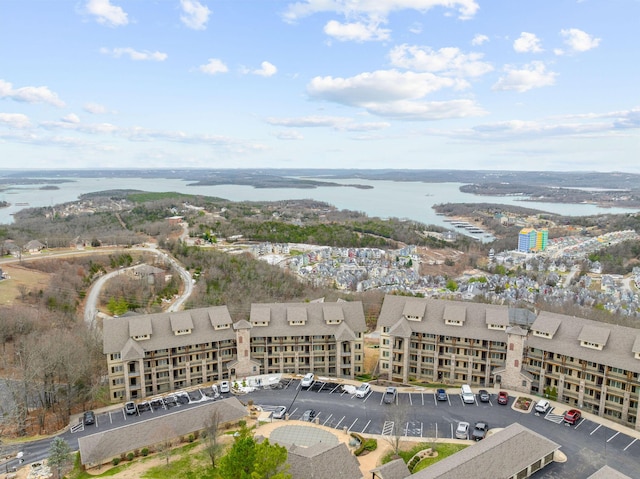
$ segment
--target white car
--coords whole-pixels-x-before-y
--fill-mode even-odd
[[[457,439],[468,439],[468,436],[470,425],[468,422],[459,422],[456,431],[455,435]]]
[[[229,381],[221,381],[219,389],[220,393],[229,393],[230,391],[230,386]]]
[[[301,387],[306,388],[310,387],[313,384],[314,380],[314,374],[312,373],[307,373],[303,378],[301,381]]]
[[[546,414],[548,410],[549,410],[551,406],[549,402],[545,399],[540,399],[536,404],[534,408],[536,412],[544,414]]]
[[[369,383],[363,383],[356,389],[355,396],[358,398],[363,398],[367,396],[371,390],[371,387]]]
[[[287,408],[284,406],[278,406],[272,413],[272,418],[275,419],[282,419],[286,416]]]

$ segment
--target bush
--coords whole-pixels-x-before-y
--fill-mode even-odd
[[[360,435],[356,433],[351,433],[350,435],[359,442],[359,446],[355,449],[354,454],[356,456],[362,455],[365,451],[369,452],[377,449],[377,439],[373,438],[365,439]]]
[[[149,449],[145,447],[141,451],[142,456],[144,457],[148,456],[149,452]]]
[[[135,456],[133,452],[129,452],[126,456],[126,457],[128,461],[132,461],[133,460]]]
[[[192,434],[189,434],[188,438],[188,442],[190,443],[194,442],[195,438],[196,437]]]
[[[112,459],[112,463],[115,467],[116,466],[120,463],[121,459],[118,457],[116,457]]]

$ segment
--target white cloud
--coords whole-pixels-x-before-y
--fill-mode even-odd
[[[61,121],[64,122],[74,124],[78,124],[80,123],[80,119],[77,114],[71,113],[61,118]]]
[[[224,73],[228,72],[228,68],[220,59],[210,58],[207,64],[201,65],[199,68],[200,71],[207,74],[214,75],[220,73]]]
[[[28,117],[24,114],[10,113],[0,113],[0,125],[4,125],[10,128],[21,129],[30,128],[31,124]]]
[[[45,86],[39,87],[35,87],[31,86],[14,89],[12,84],[1,79],[0,80],[0,98],[9,98],[16,101],[28,103],[46,103],[54,106],[61,107],[65,105],[63,101],[59,99],[58,95]]]
[[[370,22],[365,24],[361,22],[345,23],[341,23],[335,20],[331,20],[324,26],[324,33],[340,41],[354,41],[358,42],[373,41],[381,41],[389,39],[390,30],[380,28],[377,23]]]
[[[107,113],[107,108],[102,105],[95,103],[86,103],[83,107],[84,110],[89,113],[94,114],[102,114]]]
[[[489,41],[489,37],[487,35],[481,34],[476,34],[472,40],[471,43],[473,46],[477,46],[481,45],[486,42]]]
[[[101,48],[100,52],[104,54],[112,56],[115,58],[119,58],[123,56],[128,56],[131,60],[138,61],[163,61],[168,58],[168,54],[160,52],[140,51],[127,47],[125,48],[112,48],[114,49]]]
[[[415,22],[409,27],[409,31],[414,34],[418,34],[422,33],[423,28],[421,23]]]
[[[500,78],[497,83],[493,85],[492,89],[498,91],[513,90],[519,92],[525,92],[531,89],[554,85],[557,74],[546,70],[544,63],[536,61],[524,66],[521,70],[509,66],[505,67],[506,75]]]
[[[86,9],[88,13],[97,17],[98,23],[113,27],[122,26],[126,25],[129,23],[127,14],[121,7],[110,4],[110,0],[89,0],[86,5]]]
[[[179,0],[184,13],[180,16],[181,20],[188,28],[196,30],[205,30],[211,11],[208,7],[202,4],[197,0]]]
[[[522,32],[519,38],[514,41],[513,47],[516,52],[523,53],[531,52],[534,53],[538,53],[543,51],[540,40],[535,34],[527,32]]]
[[[346,117],[316,116],[305,116],[307,117],[281,118],[270,117],[266,119],[267,123],[272,125],[290,127],[335,127],[338,125],[344,124],[351,121],[351,119]]]
[[[459,100],[432,102],[417,101],[429,94],[444,88],[464,88],[469,85],[462,80],[436,76],[431,73],[399,72],[395,70],[362,73],[350,78],[316,77],[309,84],[306,91],[316,99],[334,102],[345,105],[364,108],[372,114],[406,120],[430,120],[446,118],[459,118],[484,114],[483,110],[471,100],[463,99]]]
[[[569,29],[564,29],[559,33],[565,38],[564,43],[574,52],[584,52],[595,48],[599,46],[601,39],[593,37],[593,36],[581,30],[574,28]],[[560,49],[557,53],[563,53]]]
[[[489,72],[494,68],[488,63],[480,61],[484,55],[480,53],[474,53],[464,54],[458,48],[450,47],[445,48],[435,51],[428,47],[411,46],[404,44],[391,49],[390,56],[392,65],[403,68],[408,69],[431,72],[442,72],[446,75],[477,77]]]
[[[253,74],[266,77],[270,77],[276,74],[277,70],[276,66],[267,61],[263,61],[261,64],[261,68],[256,70],[251,71]]]
[[[310,95],[316,98],[353,106],[361,106],[371,103],[376,103],[410,99],[417,99],[443,88],[461,86],[462,82],[446,77],[439,77],[431,73],[399,72],[395,70],[380,70],[372,72],[366,72],[349,78],[331,77],[316,77],[312,79],[307,88]]]
[[[304,139],[304,136],[299,132],[292,130],[287,130],[285,131],[281,131],[276,133],[275,135],[278,139],[285,140],[300,140]]]
[[[384,19],[392,12],[404,10],[416,10],[422,13],[432,8],[439,7],[458,10],[459,19],[468,19],[474,16],[480,6],[473,0],[395,0],[373,1],[331,0],[303,0],[296,3],[290,3],[284,14],[284,20],[294,22],[298,19],[318,13],[327,12],[335,12],[348,18],[352,18],[361,15],[371,18]]]

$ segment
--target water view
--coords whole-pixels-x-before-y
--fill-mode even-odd
[[[359,211],[371,216],[404,218],[428,224],[433,224],[450,228],[448,223],[432,209],[433,205],[444,203],[492,203],[521,206],[569,216],[581,216],[599,214],[617,214],[635,212],[635,209],[617,208],[603,208],[590,204],[567,204],[530,202],[519,196],[478,196],[458,191],[461,183],[436,183],[375,181],[358,179],[332,180],[336,183],[348,185],[356,183],[374,187],[368,190],[348,187],[324,187],[313,189],[295,189],[289,188],[257,189],[251,186],[238,185],[188,186],[188,181],[176,179],[148,178],[109,178],[74,178],[71,182],[58,184],[59,189],[41,190],[39,186],[10,186],[0,192],[0,199],[12,203],[9,207],[0,209],[0,224],[13,223],[12,215],[23,208],[49,206],[77,200],[81,194],[114,189],[131,189],[155,192],[167,192],[171,191],[224,198],[233,201],[274,201],[292,199],[310,199],[326,202],[339,208]]]

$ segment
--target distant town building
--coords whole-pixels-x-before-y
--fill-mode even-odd
[[[538,230],[531,228],[524,228],[519,231],[518,246],[518,252],[544,251],[547,247],[548,243],[548,229],[545,228]]]

